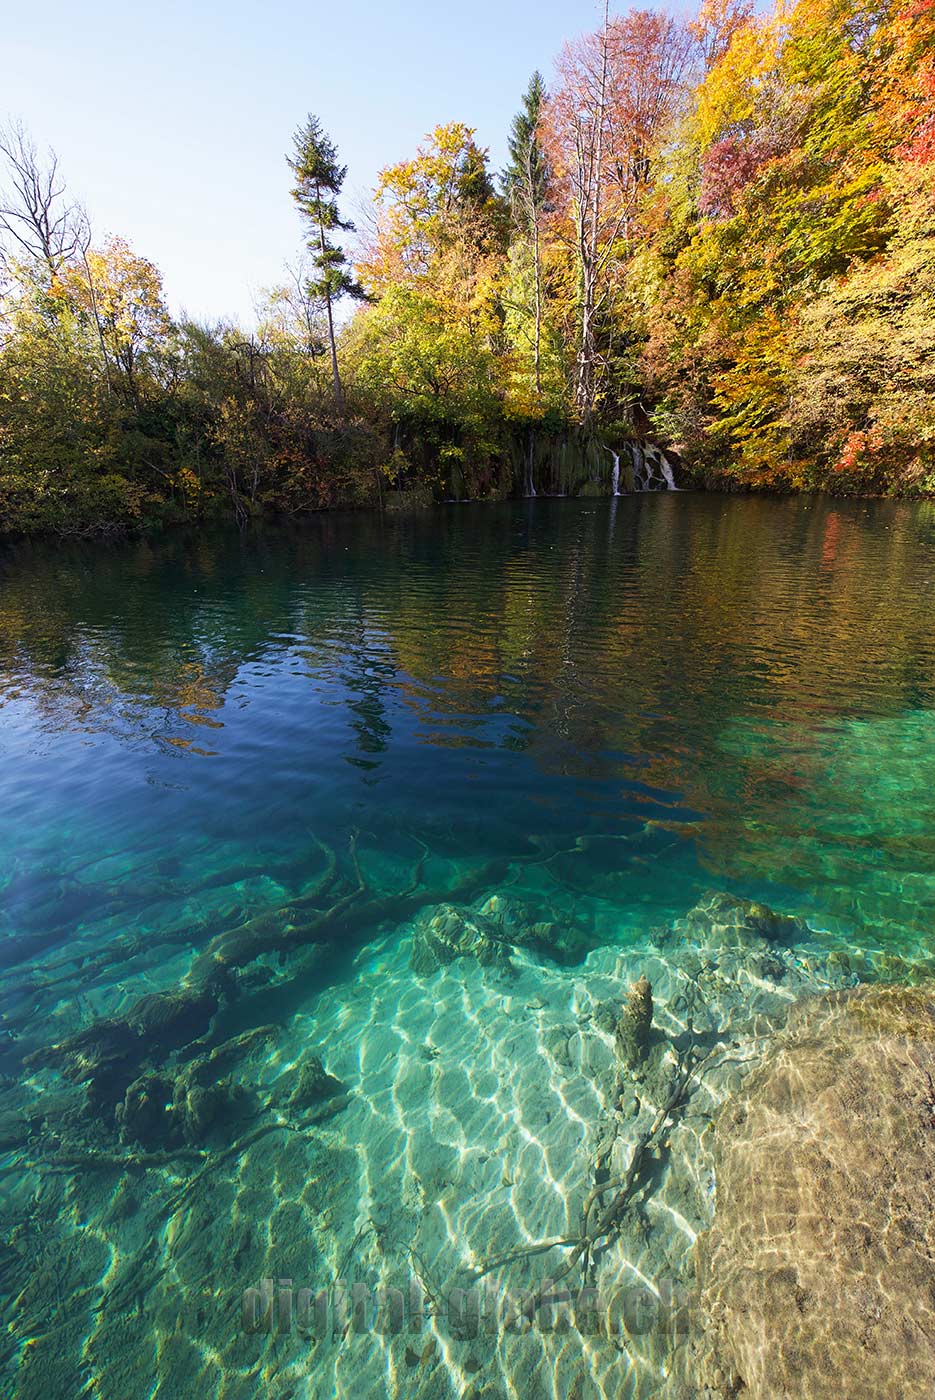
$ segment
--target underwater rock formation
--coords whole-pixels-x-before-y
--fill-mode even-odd
[[[508,899],[499,894],[491,897],[481,907],[481,915],[493,921],[504,940],[517,948],[522,948],[537,956],[545,957],[561,966],[575,966],[581,963],[593,946],[593,938],[572,920],[560,922],[553,920],[544,921],[536,917],[538,911],[532,906],[521,901]]]
[[[414,928],[411,967],[422,976],[461,957],[473,957],[483,966],[509,968],[511,951],[518,948],[561,965],[581,964],[593,944],[588,935],[572,921],[562,922],[537,920],[533,909],[522,902],[495,895],[484,902],[478,911],[461,909],[451,904],[438,905],[421,915]]]
[[[199,1082],[201,1067],[197,1061],[174,1077],[166,1073],[147,1073],[128,1086],[122,1102],[117,1105],[114,1116],[121,1142],[125,1144],[137,1144],[147,1149],[168,1148],[178,1145],[201,1146],[210,1139],[213,1133],[243,1117],[249,1105],[250,1095],[246,1088],[229,1077],[206,1084]]]
[[[713,1396],[749,1395],[754,1400],[899,1396],[901,1400],[930,1400],[935,1386],[935,987],[913,988],[862,987],[802,1002],[792,1011],[786,1031],[739,1096],[727,1101],[716,1123],[717,1204],[713,1227],[698,1240],[699,1316],[704,1329],[696,1348],[695,1373]]]
[[[805,921],[790,915],[778,914],[766,905],[718,891],[709,891],[684,917],[675,921],[669,937],[695,945],[702,944],[712,947],[749,948],[766,944],[784,945],[796,942],[808,942],[812,933]]]
[[[615,1042],[618,1056],[627,1068],[633,1069],[644,1059],[647,1050],[652,1023],[653,1009],[652,988],[647,978],[643,975],[631,986],[624,1009],[615,1026]]]
[[[121,1141],[135,1143],[148,1147],[164,1144],[168,1138],[169,1126],[167,1115],[173,1092],[173,1086],[168,1077],[153,1073],[142,1076],[128,1086],[123,1101],[116,1106],[115,1119]]]
[[[510,967],[510,946],[500,938],[491,920],[479,915],[470,915],[450,904],[442,904],[419,918],[414,926],[410,965],[418,975],[427,975],[461,957],[474,957],[483,967]]]
[[[345,1087],[339,1080],[327,1073],[320,1058],[312,1054],[303,1064],[287,1102],[291,1111],[300,1111],[309,1109],[320,1103],[336,1098],[345,1093]]]

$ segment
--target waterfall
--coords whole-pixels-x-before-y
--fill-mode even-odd
[[[665,490],[677,490],[670,464],[665,454],[655,444],[634,440],[630,444],[630,448],[634,471],[634,490],[638,492]]]
[[[530,432],[528,444],[525,481],[524,486],[524,496],[527,498],[535,498],[537,494],[534,483],[533,460],[533,438]]]
[[[608,446],[606,450],[610,453],[613,460],[613,466],[611,483],[612,487],[612,496],[616,497],[621,494],[619,489],[620,467],[620,461],[619,454]]]

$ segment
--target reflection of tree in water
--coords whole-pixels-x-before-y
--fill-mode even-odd
[[[254,536],[177,536],[110,549],[74,544],[6,551],[0,595],[0,659],[5,693],[26,695],[50,728],[107,726],[119,734],[159,733],[197,749],[224,750],[226,714],[234,699],[261,723],[282,676],[298,668],[316,694],[344,708],[340,754],[370,782],[410,744],[437,751],[431,778],[413,764],[406,801],[438,806],[439,821],[463,833],[513,824],[537,830],[532,794],[552,805],[541,825],[597,831],[648,819],[695,840],[711,869],[833,884],[852,870],[865,882],[875,844],[911,886],[915,856],[908,847],[849,829],[842,813],[862,810],[861,782],[836,785],[834,775],[854,731],[829,753],[828,724],[935,708],[935,653],[927,579],[935,558],[930,509],[911,507],[672,497],[607,503],[574,502],[440,511],[407,520],[326,517]],[[510,797],[499,814],[469,787],[480,763]],[[874,764],[885,769],[893,733],[883,731]],[[461,814],[444,811],[444,785],[456,792]],[[249,687],[249,667],[266,672],[265,692]],[[300,762],[319,763],[312,731]],[[891,816],[907,798],[896,789],[884,806]]]

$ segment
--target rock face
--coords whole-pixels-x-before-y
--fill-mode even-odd
[[[691,1366],[697,1395],[742,1396],[755,1400],[883,1400],[931,1400],[935,1384],[935,987],[922,988],[860,988],[802,1003],[792,1014],[786,1032],[738,1097],[727,1102],[716,1123],[717,1206],[713,1225],[698,1244],[700,1337]]]

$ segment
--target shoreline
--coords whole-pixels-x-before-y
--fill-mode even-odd
[[[382,505],[342,504],[286,514],[279,512],[261,513],[240,524],[231,515],[150,523],[136,527],[109,526],[84,532],[51,529],[23,532],[0,531],[0,546],[53,542],[111,544],[179,537],[183,535],[235,531],[244,536],[255,530],[300,525],[303,521],[348,517],[370,520],[423,518],[442,508],[515,505],[537,501],[577,501],[588,502],[641,499],[671,494],[657,490],[573,495],[539,492],[533,498],[519,495],[458,498],[424,499],[417,491],[398,493],[395,498],[388,493]],[[935,502],[935,492],[906,494],[835,492],[825,489],[791,491],[729,483],[719,487],[689,481],[677,488],[676,494],[687,496],[744,498],[781,501],[801,500],[813,504],[821,502],[874,502],[907,505]]]

